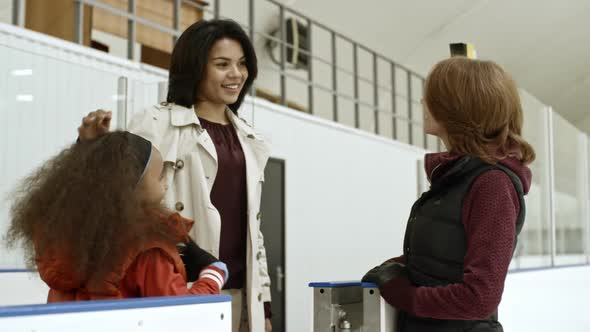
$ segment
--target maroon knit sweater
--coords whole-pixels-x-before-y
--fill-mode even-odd
[[[467,249],[464,261],[463,282],[440,287],[414,287],[406,277],[396,277],[382,287],[381,292],[384,299],[394,307],[416,316],[438,319],[469,320],[486,319],[496,310],[500,302],[507,272],[513,251],[516,219],[520,209],[517,193],[508,175],[499,170],[493,170],[483,174],[476,178],[464,201],[462,209],[462,218],[467,240]],[[430,180],[437,180],[445,176],[453,162],[462,157],[446,153],[426,154],[425,161],[425,169]],[[521,180],[526,194],[530,188],[531,178],[531,171],[514,158],[509,157],[499,162],[515,172]],[[391,259],[405,264],[405,257],[401,256]]]

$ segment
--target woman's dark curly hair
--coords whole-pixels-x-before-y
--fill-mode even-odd
[[[6,238],[9,248],[21,243],[24,248],[28,266],[34,269],[35,259],[48,256],[66,260],[78,276],[102,276],[121,263],[129,247],[156,235],[164,241],[175,243],[177,240],[167,226],[153,214],[148,212],[151,208],[162,209],[143,205],[136,195],[135,188],[144,168],[129,143],[129,134],[125,132],[112,132],[92,141],[73,144],[45,163],[23,181],[14,192],[11,214],[11,222]]]

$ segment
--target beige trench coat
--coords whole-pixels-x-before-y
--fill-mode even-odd
[[[220,214],[210,201],[210,194],[217,172],[217,156],[215,147],[207,131],[203,129],[193,109],[164,102],[134,114],[129,124],[128,130],[149,140],[161,152],[164,162],[164,179],[168,187],[165,197],[166,206],[196,221],[191,234],[199,246],[219,258],[220,228]],[[225,110],[236,131],[245,156],[246,168],[248,205],[247,210],[248,231],[247,238],[247,264],[246,285],[250,327],[251,331],[264,331],[264,315],[263,302],[270,301],[270,281],[263,238],[260,228],[260,204],[262,183],[264,179],[264,169],[269,156],[269,145],[247,123],[228,109]]]

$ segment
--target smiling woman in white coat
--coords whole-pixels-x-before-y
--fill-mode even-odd
[[[227,264],[230,276],[223,292],[232,295],[232,331],[270,331],[270,285],[263,236],[260,230],[260,198],[265,166],[269,156],[268,143],[236,114],[257,73],[257,61],[254,49],[246,34],[238,24],[229,20],[198,21],[184,31],[176,43],[171,60],[167,101],[148,108],[134,115],[129,123],[128,130],[149,140],[161,152],[165,165],[162,175],[167,185],[167,192],[164,199],[166,206],[195,221],[192,236],[198,245]],[[80,139],[91,139],[108,131],[111,113],[99,110],[85,117],[79,129]]]

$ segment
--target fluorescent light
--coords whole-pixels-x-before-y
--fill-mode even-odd
[[[31,69],[14,69],[16,70],[12,70],[11,73],[14,76],[30,76],[33,74],[33,70]]]
[[[34,96],[29,94],[18,94],[20,95],[16,95],[16,101],[27,102],[32,102],[34,100]]]

